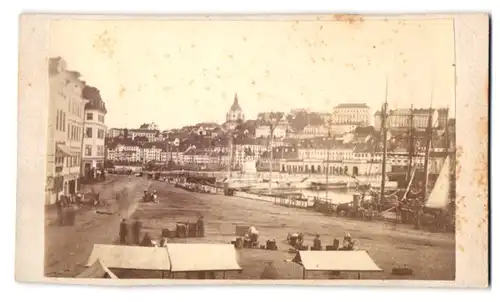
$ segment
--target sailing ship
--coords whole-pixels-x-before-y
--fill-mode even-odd
[[[445,209],[450,203],[450,184],[451,180],[450,161],[450,156],[447,156],[441,169],[438,177],[434,186],[425,202],[425,207],[431,209],[438,210]]]

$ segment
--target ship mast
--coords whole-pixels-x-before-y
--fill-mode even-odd
[[[382,176],[380,196],[380,203],[383,203],[385,199],[385,187],[386,169],[387,147],[387,109],[388,105],[387,101],[388,89],[387,76],[386,78],[385,97],[385,101],[382,107],[381,120],[381,125],[383,144],[382,170]]]
[[[233,133],[230,129],[229,134],[229,152],[228,169],[228,175],[227,177],[229,181],[231,178],[231,169],[233,154]]]
[[[330,154],[330,150],[331,132],[331,118],[328,123],[328,135],[326,143],[327,143],[326,148],[327,146],[327,151],[326,170],[326,192],[325,199],[327,203],[328,201],[328,193],[329,189],[328,185],[329,181],[329,168]]]
[[[432,90],[431,93],[431,107],[430,105],[429,110],[428,123],[426,133],[426,144],[424,166],[424,182],[423,195],[424,201],[427,200],[428,191],[427,186],[428,188],[429,176],[429,161],[430,153],[432,138],[432,111],[433,113],[432,106]]]
[[[408,169],[406,177],[407,182],[409,182],[411,178],[413,161],[414,150],[414,135],[413,122],[414,118],[413,111],[413,105],[411,105],[410,112],[409,131],[408,136],[409,134],[409,144],[408,148],[409,158],[409,162]]]

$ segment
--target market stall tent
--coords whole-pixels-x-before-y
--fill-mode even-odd
[[[307,271],[326,271],[349,272],[354,272],[358,273],[358,278],[360,278],[360,273],[365,272],[381,272],[382,270],[373,260],[366,251],[299,251],[293,261],[302,265],[304,270],[303,277],[305,280]]]
[[[196,243],[192,244],[174,243],[169,243],[166,248],[170,257],[172,273],[181,272],[223,272],[225,278],[225,273],[231,271],[240,271],[242,270],[237,261],[236,256],[236,250],[232,244],[202,244]]]
[[[76,276],[76,278],[97,278],[114,279],[118,279],[118,277],[106,267],[107,266],[102,263],[103,262],[98,259],[90,266],[83,271],[83,272]]]
[[[162,277],[164,276],[164,272],[170,271],[171,265],[169,255],[165,247],[156,247],[128,246],[95,244],[92,251],[87,264],[88,268],[90,266],[99,260],[103,263],[105,263],[108,268],[115,269],[143,270],[158,271],[162,271]]]

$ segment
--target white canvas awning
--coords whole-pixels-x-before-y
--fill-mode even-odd
[[[89,267],[77,276],[77,278],[101,278],[118,279],[118,277],[112,272],[99,260],[97,260]]]
[[[57,152],[65,156],[72,156],[76,155],[74,153],[68,146],[59,144],[58,146],[57,144]]]
[[[192,244],[170,243],[166,245],[172,263],[171,271],[174,272],[210,271],[240,271],[241,269],[236,259],[236,250],[232,244]]]
[[[88,261],[87,266],[91,265],[98,260],[102,261],[108,268],[125,269],[154,270],[169,271],[171,267],[170,260],[167,250],[161,247],[122,246],[118,245],[107,245],[95,244]]]
[[[299,251],[298,255],[300,258],[294,260],[302,265],[306,271],[328,271],[351,272],[380,272],[382,270],[372,259],[366,251]]]

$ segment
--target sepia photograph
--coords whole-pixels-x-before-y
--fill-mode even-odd
[[[473,75],[460,76],[458,31],[468,27],[451,16],[368,16],[354,15],[249,17],[145,18],[62,16],[44,17],[44,55],[37,58],[39,88],[45,98],[42,111],[45,126],[36,130],[46,144],[37,146],[44,193],[37,191],[37,214],[29,214],[44,222],[38,230],[43,241],[43,278],[92,280],[96,279],[154,280],[197,282],[251,280],[342,281],[457,281],[458,256],[469,246],[458,242],[464,202],[487,208],[489,202],[460,195],[458,181],[467,167],[461,158],[466,141],[482,141],[466,113],[488,114],[487,100],[475,100],[458,88],[457,78],[469,84]],[[487,274],[487,234],[485,255],[477,253],[478,265]],[[488,16],[476,15],[484,31],[481,36],[488,37]],[[34,27],[26,26],[26,39],[36,40]],[[467,185],[487,190],[487,182]],[[25,48],[27,55],[38,50]],[[476,42],[487,47],[488,40]]]

